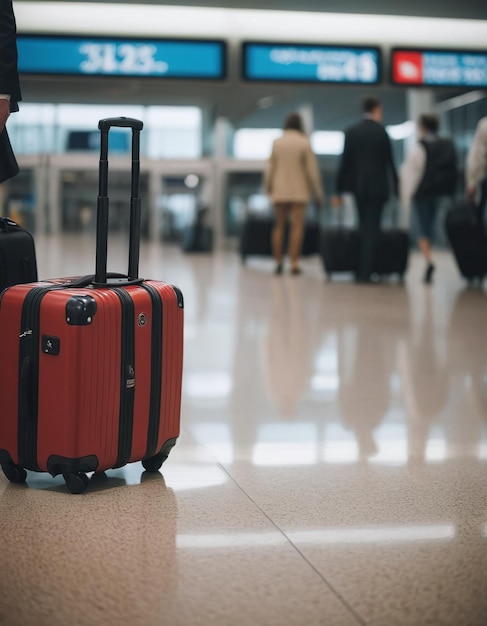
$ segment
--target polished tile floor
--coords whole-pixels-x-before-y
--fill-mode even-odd
[[[0,476],[0,626],[317,626],[423,626],[485,626],[487,622],[487,294],[479,289],[467,289],[448,254],[439,254],[436,281],[430,289],[421,284],[422,261],[413,254],[406,285],[357,286],[343,279],[327,284],[317,258],[305,262],[302,277],[274,277],[269,260],[250,259],[244,268],[235,254],[225,251],[212,257],[182,255],[177,248],[143,245],[140,274],[177,283],[186,295],[185,364],[181,439],[158,475],[144,475],[140,463],[107,473],[106,479],[93,480],[83,496],[68,495],[62,480],[29,472],[28,487],[12,485]],[[91,272],[93,243],[89,238],[38,238],[39,265],[41,277]],[[120,270],[123,257],[120,243],[110,246],[112,269]]]

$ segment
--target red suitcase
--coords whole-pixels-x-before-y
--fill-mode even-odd
[[[87,472],[98,472],[140,460],[147,471],[158,471],[179,436],[183,345],[183,298],[178,288],[161,282],[138,278],[140,229],[139,166],[140,121],[126,118],[100,120],[101,140],[100,176],[98,202],[96,275],[75,279],[58,279],[9,287],[0,294],[0,464],[9,481],[21,483],[27,479],[25,469],[63,475],[71,493],[82,493],[88,484]],[[132,128],[132,188],[130,210],[130,246],[128,275],[107,274],[108,196],[108,135],[111,126]]]

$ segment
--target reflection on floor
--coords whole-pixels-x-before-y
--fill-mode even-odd
[[[233,253],[221,253],[213,257],[182,255],[177,248],[142,247],[141,275],[177,283],[186,295],[186,338],[182,436],[159,475],[145,475],[138,463],[94,479],[83,496],[69,496],[61,480],[29,472],[28,487],[11,485],[0,476],[1,626],[131,625],[289,626],[370,624],[379,626],[424,625],[481,626],[487,624],[487,294],[479,289],[466,289],[447,253],[439,255],[436,282],[430,289],[421,284],[422,261],[413,255],[406,285],[357,286],[343,279],[327,284],[317,258],[304,262],[304,275],[273,277],[270,260],[250,260],[244,268]],[[45,238],[37,241],[41,277],[92,272],[92,240]],[[110,249],[111,269],[123,270],[123,248],[117,241]]]

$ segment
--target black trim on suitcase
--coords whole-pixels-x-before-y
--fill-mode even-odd
[[[133,430],[134,406],[135,371],[135,317],[133,301],[128,292],[122,288],[112,289],[120,299],[121,307],[121,360],[120,383],[120,405],[118,455],[114,468],[121,467],[129,461],[131,453]]]
[[[182,292],[179,288],[174,285],[171,285],[176,295],[177,299],[178,307],[180,308],[184,308],[184,300]]]
[[[177,441],[177,437],[169,439],[165,442],[158,456],[162,457],[165,460],[168,456],[173,447],[176,445]]]
[[[41,471],[37,463],[37,430],[39,363],[39,327],[40,309],[42,298],[50,291],[57,288],[52,286],[48,287],[33,287],[27,294],[23,303],[21,319],[19,349],[19,377],[18,400],[18,443],[19,465],[31,470]]]
[[[54,455],[48,457],[47,466],[48,471],[53,477],[60,474],[84,472],[93,472],[97,470],[99,463],[98,458],[94,455],[77,458],[71,458]]]
[[[156,452],[157,443],[159,434],[162,382],[162,367],[163,335],[162,331],[163,323],[163,308],[162,299],[157,289],[150,284],[146,283],[141,286],[149,293],[152,303],[152,324],[151,347],[151,377],[150,400],[150,408],[146,451],[145,458],[153,457]]]

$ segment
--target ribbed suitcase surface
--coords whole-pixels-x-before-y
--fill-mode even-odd
[[[108,210],[104,181],[101,185],[97,234],[97,276],[69,279],[59,279],[10,287],[2,293],[0,304],[0,397],[3,403],[0,423],[0,462],[7,477],[14,482],[24,482],[26,469],[64,475],[69,489],[74,493],[82,493],[88,482],[85,472],[100,471],[141,460],[148,471],[159,470],[179,435],[183,344],[183,297],[178,288],[164,282],[138,279],[139,210],[138,189],[138,149],[137,140],[133,160],[133,186],[131,204],[131,236],[128,274],[111,276],[106,274],[106,245]],[[109,123],[102,144],[105,150],[110,126],[130,126],[138,139],[138,130],[130,125],[139,121],[116,118]]]

